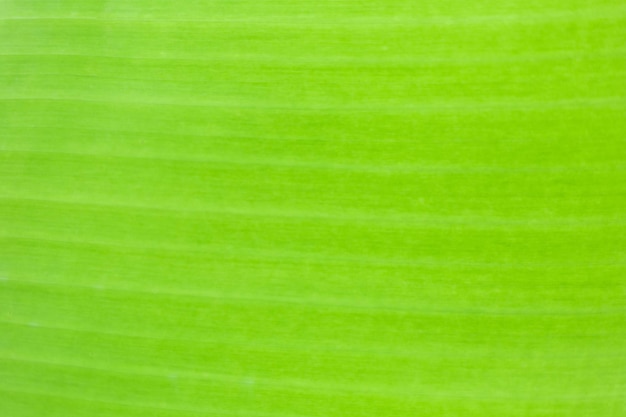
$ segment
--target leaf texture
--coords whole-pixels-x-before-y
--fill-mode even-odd
[[[376,416],[625,417],[626,408],[626,3],[622,0],[534,0],[418,2],[406,0],[331,1],[1,0],[0,13],[0,416],[129,417],[141,416],[342,417]]]

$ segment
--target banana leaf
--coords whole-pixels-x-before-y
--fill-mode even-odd
[[[0,415],[8,417],[185,417],[208,416],[273,417],[625,417],[626,409],[626,2],[622,0],[317,1],[189,0],[0,0]]]

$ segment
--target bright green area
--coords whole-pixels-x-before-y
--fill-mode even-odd
[[[156,0],[0,0],[0,417],[170,417],[221,416],[266,417],[626,417],[626,2],[622,0],[456,0],[448,1]]]

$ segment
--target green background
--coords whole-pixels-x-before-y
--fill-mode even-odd
[[[8,417],[136,416],[349,417],[367,416],[532,417],[626,417],[626,13],[625,0],[453,0],[449,1],[161,0],[0,0],[0,415]]]

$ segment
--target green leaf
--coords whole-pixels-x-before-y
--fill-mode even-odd
[[[626,408],[626,3],[622,0],[535,0],[418,2],[407,0],[330,1],[4,0],[0,2],[0,417],[186,417],[190,416],[293,417],[625,417]]]

